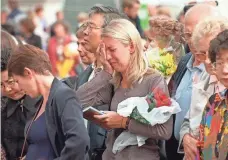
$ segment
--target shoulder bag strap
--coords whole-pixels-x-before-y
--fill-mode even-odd
[[[27,130],[25,134],[25,139],[24,140],[22,149],[21,154],[19,158],[19,160],[22,160],[23,159],[22,155],[23,157],[23,153],[25,149],[27,139],[29,131],[30,131],[32,125],[35,120],[35,119],[39,112],[43,103],[43,101],[42,101],[34,116],[31,123],[29,125]]]

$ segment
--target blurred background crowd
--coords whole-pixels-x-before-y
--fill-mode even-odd
[[[95,0],[35,0],[31,1],[21,0],[3,0],[1,10],[2,44],[1,51],[2,127],[2,153],[6,152],[5,158],[10,160],[26,154],[28,160],[33,159],[34,153],[51,155],[51,159],[77,159],[81,160],[87,156],[87,151],[91,160],[123,160],[127,159],[166,160],[228,160],[228,55],[228,0]],[[141,107],[149,106],[148,110],[160,107],[176,107],[180,110],[170,114],[164,123],[154,125],[145,119],[144,115],[139,116],[132,111],[133,116],[124,116],[119,112],[122,102],[134,108],[140,107],[139,100],[143,100]],[[81,108],[86,109],[91,106],[102,111],[97,115],[82,118]],[[33,122],[40,120],[41,125],[30,123],[30,127],[33,126],[30,137],[24,134],[25,125],[30,118],[29,111],[34,117]],[[34,149],[34,145],[40,144],[36,138],[44,135],[46,150],[42,145]],[[53,127],[44,124],[44,118],[50,123],[54,119],[58,120]],[[28,143],[28,152],[22,148],[24,140]],[[57,113],[61,111],[62,107],[68,108],[67,114]],[[146,138],[142,146],[137,134]],[[117,139],[126,131],[131,134],[127,136]],[[53,133],[58,132],[56,138],[45,133]],[[36,114],[31,108],[36,107],[40,104]],[[169,103],[158,106],[157,103],[168,101]],[[36,134],[41,128],[45,134]],[[161,116],[155,119],[153,115],[148,117],[158,120]],[[23,73],[17,73],[20,67]],[[68,94],[59,89],[66,89]],[[74,100],[71,105],[68,100]],[[74,131],[75,135],[69,137]],[[162,100],[156,100],[156,96]],[[53,129],[46,132],[45,129]],[[46,106],[51,109],[45,110]],[[30,141],[35,138],[36,142]],[[41,119],[45,113],[46,117]],[[31,109],[26,109],[27,105]],[[165,115],[167,111],[160,115]]]
[[[98,0],[94,1],[72,0],[45,0],[41,1],[33,0],[35,1],[17,0],[3,0],[1,3],[1,27],[19,39],[29,44],[31,44],[47,51],[51,60],[54,75],[62,78],[79,74],[86,68],[86,64],[82,64],[77,48],[77,39],[75,35],[76,31],[81,24],[89,19],[87,13],[90,7],[96,4],[102,4],[117,8],[125,13],[135,25],[143,40],[147,41],[155,38],[160,26],[165,26],[167,27],[160,31],[160,34],[167,35],[171,33],[174,34],[178,42],[184,43],[182,36],[183,32],[183,28],[181,25],[184,19],[184,15],[188,9],[196,3],[201,3],[202,0],[195,1],[185,0],[176,0],[172,1],[168,0],[139,0],[134,2],[133,6],[130,1],[116,0]],[[225,16],[228,15],[226,8],[228,1],[224,0],[208,2],[209,3],[214,3]],[[169,28],[175,24],[177,26],[175,31]],[[187,45],[185,48],[186,53],[190,52]],[[178,48],[178,52],[182,52],[180,48]],[[163,48],[166,46],[159,46],[159,48]],[[176,57],[177,61],[180,57]],[[179,56],[185,53],[180,54],[178,53]]]

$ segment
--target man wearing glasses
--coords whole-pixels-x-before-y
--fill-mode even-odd
[[[102,69],[99,62],[99,54],[96,53],[97,50],[101,41],[102,28],[112,20],[114,19],[125,18],[117,9],[110,7],[98,5],[91,8],[89,15],[89,20],[82,25],[79,29],[77,33],[77,38],[80,34],[80,37],[78,42],[79,46],[79,52],[81,56],[85,55],[84,59],[84,63],[86,62],[88,66],[85,71],[81,73],[77,80],[76,84],[76,88],[75,88],[77,96],[81,102],[84,108],[85,107],[91,106],[83,99],[89,96],[88,95],[78,94],[77,90],[80,86],[89,81]],[[87,127],[90,138],[90,148],[89,152],[90,160],[102,159],[102,155],[104,150],[105,150],[105,146],[106,130],[95,124],[89,121],[88,120]],[[94,106],[99,110],[105,111],[109,110],[109,105],[110,100],[105,100],[101,103],[106,105]],[[90,58],[89,54],[94,54],[94,59]],[[111,91],[107,93],[112,93],[112,86],[110,85],[109,89]]]

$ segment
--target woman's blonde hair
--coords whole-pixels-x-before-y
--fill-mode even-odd
[[[199,22],[196,26],[193,32],[192,39],[193,44],[197,49],[200,40],[206,37],[211,36],[217,36],[218,34],[226,29],[228,29],[228,19],[223,17],[219,17],[215,16],[217,17],[212,17],[208,18],[203,21]]]
[[[127,45],[133,45],[135,50],[133,54],[131,54],[129,65],[127,71],[128,78],[127,80],[129,85],[132,87],[133,84],[140,81],[148,70],[148,64],[145,59],[145,57],[143,51],[143,47],[140,35],[137,30],[135,26],[129,21],[125,19],[116,19],[118,20],[113,20],[104,28],[102,33],[102,37],[110,37],[115,39],[121,42],[122,44]],[[122,75],[118,72],[114,72],[114,83],[117,88],[121,85]]]

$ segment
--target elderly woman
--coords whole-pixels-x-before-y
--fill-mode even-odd
[[[153,90],[160,89],[168,95],[167,85],[163,77],[154,71],[148,68],[144,58],[142,42],[139,34],[133,24],[127,20],[121,19],[110,21],[110,23],[104,29],[102,35],[102,40],[103,42],[100,46],[101,61],[102,61],[104,67],[103,71],[99,72],[95,78],[85,84],[78,89],[77,94],[84,106],[95,106],[100,104],[105,101],[109,100],[111,104],[110,109],[112,110],[102,115],[93,116],[95,122],[106,128],[111,130],[108,134],[106,144],[107,148],[103,155],[103,160],[123,160],[127,159],[134,160],[156,160],[160,159],[158,141],[160,140],[169,139],[172,133],[172,124],[173,120],[172,117],[166,122],[164,124],[150,125],[141,123],[129,118],[120,116],[117,112],[117,107],[120,102],[130,97],[143,97],[150,93]],[[139,147],[135,145],[132,145],[115,154],[112,151],[115,140],[124,130],[127,130],[133,134],[144,136],[148,138],[143,146]],[[107,88],[111,82],[112,81],[115,89],[113,94],[108,92]]]
[[[7,66],[13,51],[17,46],[20,42],[16,40],[17,39],[12,36],[5,31],[1,31],[1,122],[2,126],[1,131],[1,145],[2,143],[1,149],[4,148],[5,152],[2,151],[1,154],[2,154],[1,158],[3,158],[3,154],[5,153],[5,158],[10,160],[19,158],[21,154],[22,149],[24,140],[24,129],[27,121],[31,119],[35,113],[36,109],[40,102],[40,98],[33,99],[26,95],[24,91],[20,88],[17,82],[10,76],[8,76],[8,70]],[[27,152],[27,147],[25,147],[23,155]]]
[[[39,105],[35,115],[32,120],[25,129],[26,138],[28,145],[28,151],[26,155],[26,160],[43,159],[47,160],[60,159],[64,159],[71,160],[69,159],[85,160],[89,144],[89,138],[84,123],[82,115],[81,106],[78,101],[73,90],[53,76],[51,72],[51,64],[47,53],[31,45],[19,45],[15,50],[14,54],[12,55],[8,64],[8,70],[20,87],[23,90],[31,97],[37,97],[41,95],[43,96],[43,100]]]
[[[205,61],[206,72],[202,73],[200,77],[194,77],[200,81],[194,84],[193,87],[192,93],[194,96],[192,97],[191,104],[190,108],[187,114],[181,127],[180,133],[179,150],[180,153],[185,153],[185,159],[190,160],[194,159],[197,153],[197,144],[199,136],[199,129],[201,118],[202,118],[203,110],[210,96],[224,89],[224,86],[218,81],[211,63],[209,59],[208,54],[210,42],[217,34],[226,29],[228,29],[228,23],[227,19],[220,18],[216,17],[212,17],[203,21],[198,24],[194,30],[192,38],[193,44],[197,50],[198,57],[200,57],[203,63]]]
[[[225,86],[225,90],[215,94],[210,97],[206,106],[204,110],[202,119],[200,127],[200,138],[199,155],[199,159],[208,160],[228,160],[228,124],[228,83],[228,29],[220,33],[216,38],[212,40],[210,44],[209,55],[210,59],[214,66],[218,80]]]

